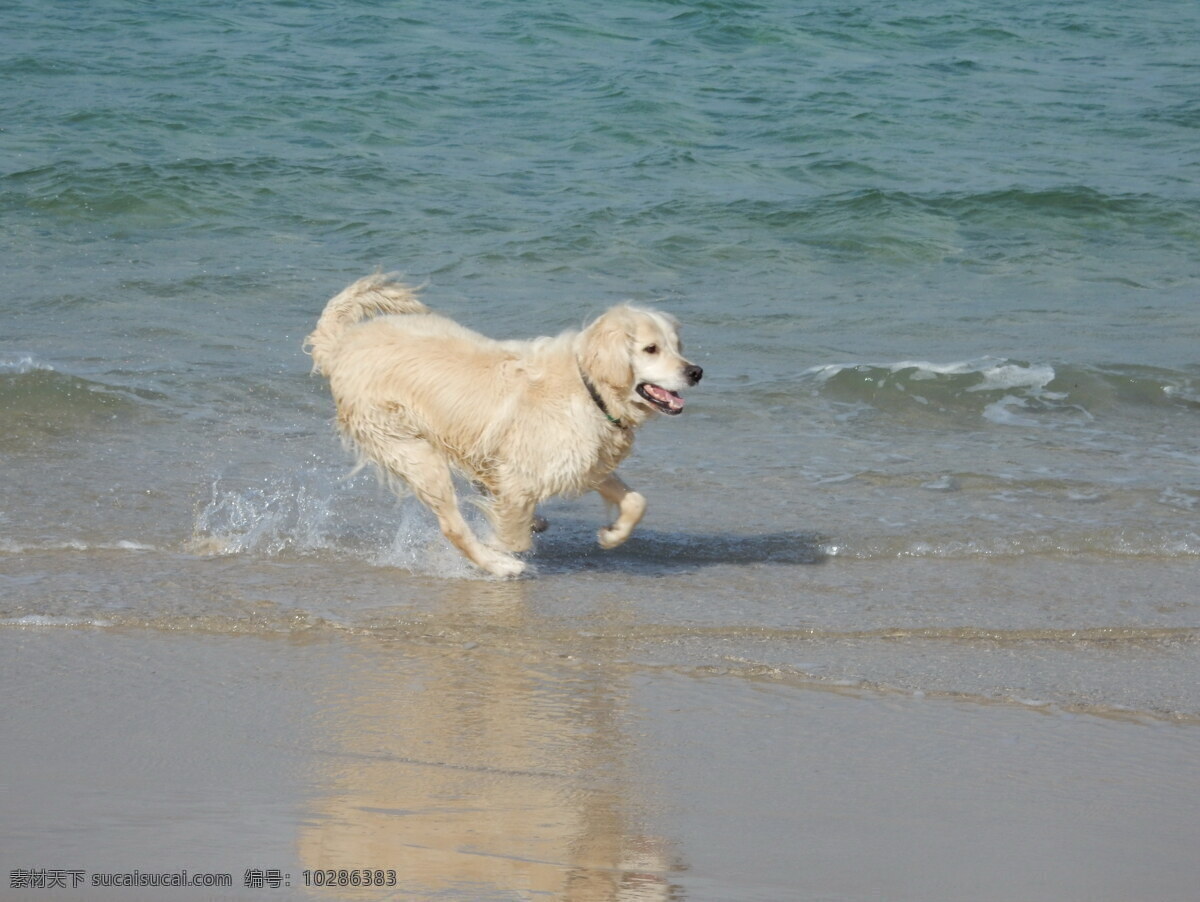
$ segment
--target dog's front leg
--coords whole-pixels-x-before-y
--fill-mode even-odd
[[[615,548],[627,540],[633,529],[643,517],[646,506],[645,498],[640,494],[632,490],[615,474],[610,474],[594,488],[609,503],[618,507],[618,516],[615,522],[599,531],[599,544],[606,549]]]

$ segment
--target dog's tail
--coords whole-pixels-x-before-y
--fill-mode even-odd
[[[305,338],[304,349],[313,358],[313,372],[328,375],[327,365],[341,335],[346,328],[370,316],[386,314],[416,314],[429,312],[428,308],[418,300],[416,289],[398,281],[394,274],[376,273],[353,283],[328,302],[313,332]]]

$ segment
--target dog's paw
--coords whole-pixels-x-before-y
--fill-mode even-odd
[[[501,578],[514,578],[521,575],[526,570],[526,563],[510,555],[497,552],[486,557],[481,566],[491,575]]]
[[[629,537],[629,531],[613,527],[606,527],[599,530],[598,535],[598,541],[601,547],[605,549],[613,549],[624,543]]]

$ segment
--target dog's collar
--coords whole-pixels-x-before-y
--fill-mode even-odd
[[[588,392],[592,400],[600,411],[610,423],[617,427],[622,429],[626,428],[619,418],[614,418],[609,411],[603,399],[594,385],[588,378],[581,367],[579,367],[579,373],[584,385]]]

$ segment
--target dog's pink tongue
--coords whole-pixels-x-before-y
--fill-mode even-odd
[[[675,411],[682,410],[685,403],[682,397],[675,393],[664,389],[656,385],[647,385],[645,389],[658,400],[665,404]]]

